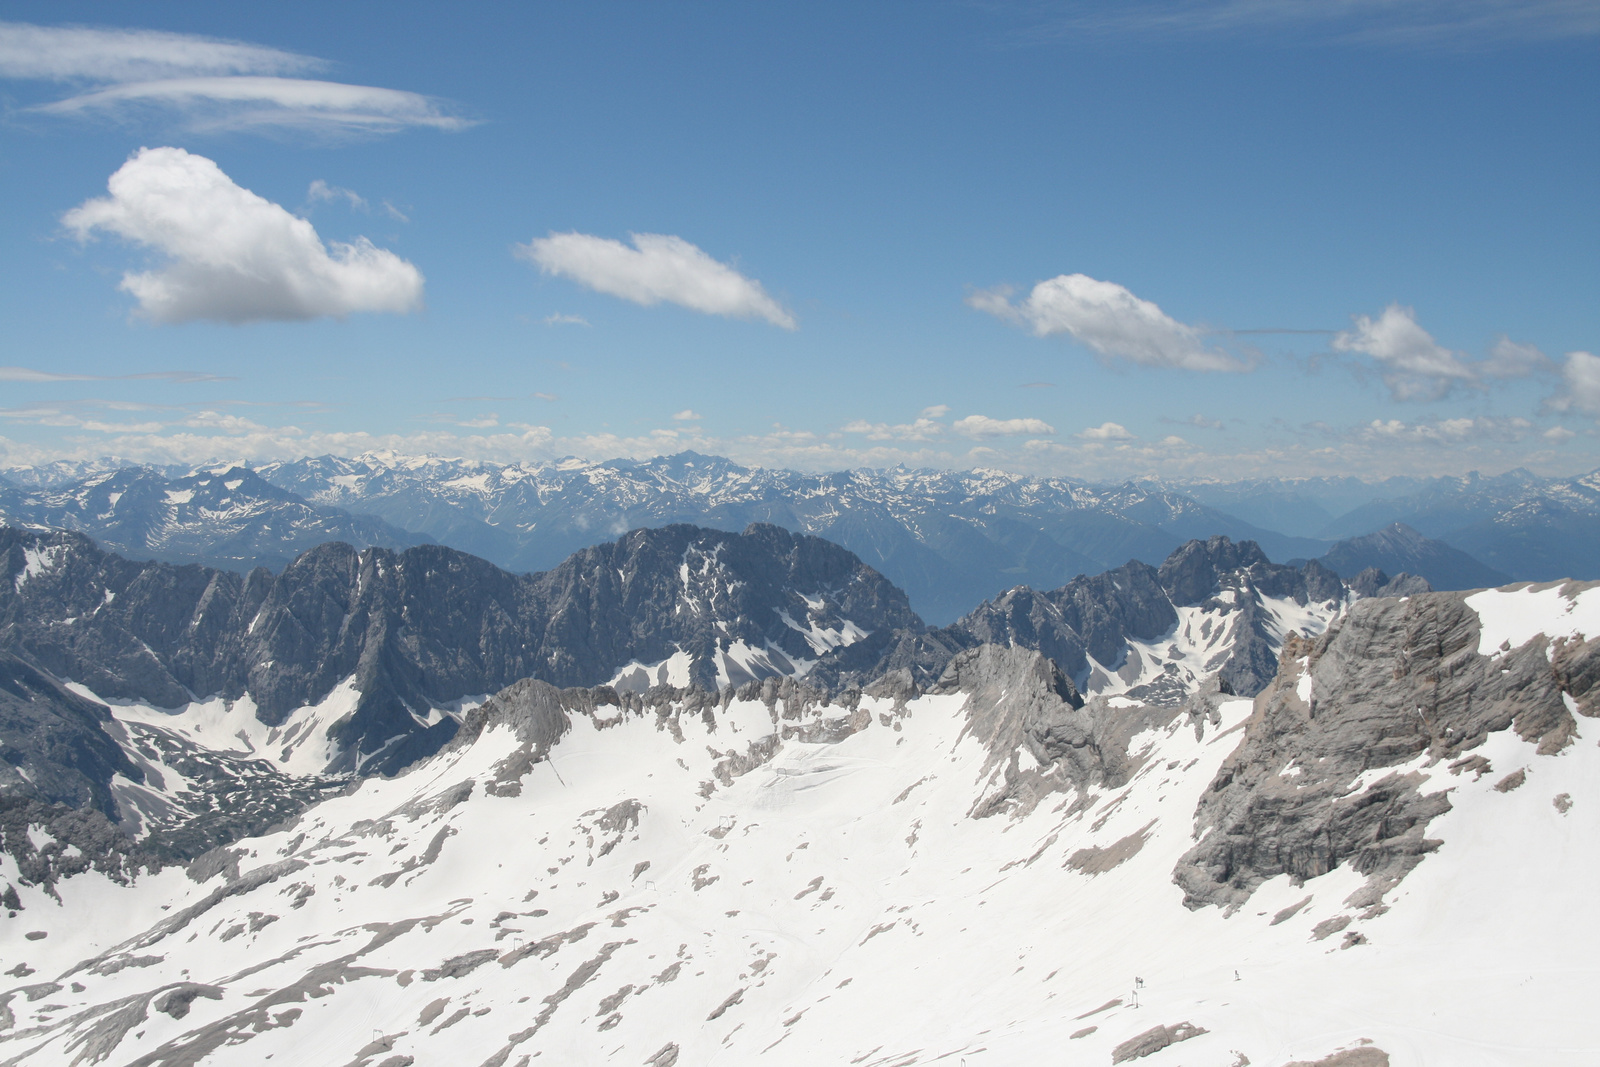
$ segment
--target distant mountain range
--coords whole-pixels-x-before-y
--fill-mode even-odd
[[[262,477],[319,505],[369,513],[517,570],[545,569],[579,548],[632,528],[682,522],[735,531],[759,521],[832,540],[854,552],[906,591],[920,614],[931,622],[950,622],[1011,585],[1056,588],[1077,575],[1098,573],[1135,559],[1157,563],[1186,540],[1220,535],[1257,542],[1274,558],[1320,556],[1326,544],[1267,531],[1201,504],[1177,491],[1133,485],[1099,487],[1064,479],[1035,479],[998,471],[856,470],[819,474],[739,466],[722,458],[688,452],[644,461],[565,462],[544,466],[503,465],[374,453],[351,459],[327,456],[261,467]]]
[[[329,541],[400,549],[433,541],[428,535],[408,532],[370,515],[353,515],[339,508],[311,504],[294,493],[275,486],[244,466],[230,466],[173,477],[156,468],[135,466],[88,473],[69,468],[70,478],[50,484],[10,484],[0,479],[0,520],[15,525],[72,530],[90,535],[105,548],[132,559],[156,559],[177,563],[198,563],[244,572],[261,565],[278,572],[306,550]]]
[[[1444,590],[1465,590],[1499,586],[1513,580],[1510,575],[1487,566],[1468,554],[1442,541],[1428,538],[1405,524],[1396,522],[1374,533],[1341,541],[1320,558],[1321,563],[1337,573],[1354,575],[1368,568],[1416,574],[1426,579],[1434,588]]]
[[[1399,523],[1466,553],[1491,570],[1521,581],[1600,577],[1600,470],[1575,478],[1542,478],[1520,468],[1494,477],[1394,478],[1374,485],[1351,479],[1265,480],[1220,484],[1186,484],[1176,488],[1204,504],[1286,533],[1329,540],[1360,537]]]
[[[513,572],[551,569],[572,553],[631,529],[686,523],[733,532],[761,521],[840,543],[906,591],[919,615],[934,625],[949,623],[1015,585],[1055,589],[1080,574],[1097,575],[1135,559],[1156,565],[1187,539],[1219,536],[1254,541],[1274,561],[1316,559],[1348,579],[1368,566],[1420,575],[1438,589],[1474,588],[1508,579],[1600,578],[1600,477],[1550,481],[1519,471],[1492,478],[1393,479],[1375,484],[1348,478],[1182,484],[1145,481],[1106,486],[989,471],[861,470],[816,474],[748,467],[690,452],[647,460],[511,465],[374,452],[356,458],[316,457],[260,467],[227,466],[194,472],[71,464],[9,470],[0,484],[0,518],[13,524],[78,530],[123,556],[209,564],[242,572],[260,564],[278,572],[299,553],[328,540],[396,549],[433,541],[467,551]],[[1398,522],[1412,533],[1382,533]]]

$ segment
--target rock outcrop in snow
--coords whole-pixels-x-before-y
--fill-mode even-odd
[[[1239,905],[1264,881],[1283,874],[1301,882],[1346,864],[1369,879],[1363,898],[1372,907],[1440,841],[1426,836],[1430,821],[1451,809],[1447,791],[1438,789],[1441,766],[1452,776],[1498,774],[1491,761],[1476,753],[1490,735],[1510,730],[1542,755],[1557,755],[1574,740],[1578,716],[1596,716],[1595,683],[1600,677],[1600,626],[1595,639],[1536,631],[1523,644],[1480,651],[1484,625],[1471,597],[1460,593],[1428,593],[1407,598],[1361,600],[1320,639],[1290,638],[1281,655],[1282,667],[1270,688],[1259,696],[1239,749],[1226,760],[1197,810],[1197,825],[1206,836],[1183,860],[1176,875],[1191,905]],[[1569,603],[1599,596],[1593,583],[1562,586]]]

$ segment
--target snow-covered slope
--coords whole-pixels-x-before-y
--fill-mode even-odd
[[[1044,658],[991,645],[962,654],[930,693],[890,680],[837,707],[777,678],[749,699],[685,692],[639,696],[520,683],[471,713],[451,747],[393,780],[372,779],[311,809],[295,824],[121,886],[94,872],[18,892],[4,935],[5,1062],[155,1064],[302,1062],[379,1065],[590,1063],[1118,1064],[1592,1064],[1596,1046],[1589,1009],[1600,923],[1591,898],[1600,867],[1600,640],[1592,641],[1600,588],[1574,587],[1359,601],[1322,639],[1288,642],[1282,673],[1254,703],[1207,691],[1183,708],[1086,706]]]

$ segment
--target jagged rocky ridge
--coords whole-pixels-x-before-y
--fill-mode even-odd
[[[1083,697],[1049,657],[990,644],[958,653],[928,688],[902,673],[832,695],[778,676],[717,692],[661,686],[643,693],[522,681],[472,711],[445,750],[392,779],[370,779],[284,827],[118,890],[114,927],[86,907],[105,898],[92,872],[59,882],[59,906],[32,885],[15,886],[19,921],[40,936],[20,951],[0,1041],[23,1064],[77,1055],[146,1064],[259,1062],[316,1055],[348,1063],[458,1062],[503,1067],[542,1056],[627,1062],[928,1063],[984,1053],[1001,1061],[1321,1063],[1464,1062],[1512,1049],[1528,1062],[1579,1065],[1587,1052],[1586,990],[1559,977],[1585,967],[1599,925],[1591,908],[1600,754],[1593,744],[1600,651],[1600,588],[1577,586],[1359,601],[1324,637],[1287,643],[1279,676],[1252,703],[1208,686],[1179,708]]]
[[[928,631],[895,587],[842,548],[765,525],[738,535],[681,527],[636,532],[618,542],[586,549],[549,573],[520,577],[443,546],[421,546],[402,553],[329,544],[305,554],[277,577],[259,569],[246,576],[199,567],[133,563],[99,551],[81,535],[0,530],[5,582],[0,588],[0,646],[104,699],[175,708],[212,697],[250,701],[254,720],[289,731],[288,720],[348,683],[356,703],[329,724],[329,769],[390,772],[438,748],[457,727],[452,707],[525,676],[563,685],[613,683],[638,689],[665,682],[716,689],[769,675],[805,673],[818,688],[841,690],[904,669],[922,686],[938,678],[953,654],[988,642],[1038,649],[1057,660],[1081,691],[1161,704],[1179,704],[1216,673],[1228,690],[1250,696],[1264,685],[1286,633],[1319,632],[1346,601],[1345,586],[1314,562],[1301,569],[1272,565],[1256,545],[1217,538],[1184,546],[1158,569],[1136,562],[1046,593],[1016,588],[950,627]],[[1376,594],[1378,575],[1363,575],[1356,586]]]
[[[1358,576],[1349,589],[1336,574],[1314,561],[1299,568],[1271,563],[1256,544],[1215,537],[1182,545],[1158,568],[1136,561],[1098,575],[1080,576],[1061,588],[1043,592],[1019,586],[984,604],[952,626],[922,634],[879,635],[841,654],[829,667],[847,682],[905,668],[923,685],[938,677],[955,651],[989,643],[1041,650],[1061,666],[1081,692],[1161,705],[1181,705],[1211,677],[1219,677],[1226,691],[1250,697],[1264,687],[1276,672],[1278,650],[1288,633],[1320,632],[1354,595],[1392,595],[1400,589],[1425,589],[1428,585],[1404,574],[1393,581],[1376,569]]]
[[[100,551],[83,535],[0,529],[0,646],[105,698],[176,708],[210,696],[253,701],[255,719],[274,727],[350,679],[359,699],[333,727],[334,769],[393,770],[437,749],[455,730],[456,722],[436,710],[532,675],[559,685],[599,684],[638,663],[707,687],[795,670],[873,631],[921,626],[901,592],[842,548],[765,525],[738,535],[679,526],[639,532],[576,554],[556,569],[537,575],[512,575],[470,555],[440,546],[420,546],[402,553],[327,543],[299,557],[277,577],[260,568],[247,576],[190,565],[137,564]],[[635,666],[638,683],[664,681]]]
[[[160,841],[167,857],[269,824],[332,787],[305,774],[391,773],[437,750],[455,733],[463,704],[518,678],[641,689],[665,683],[731,690],[761,677],[804,674],[812,689],[840,694],[893,676],[926,689],[959,653],[991,644],[1043,651],[1085,695],[1174,708],[1210,684],[1247,696],[1262,688],[1286,634],[1318,633],[1348,600],[1343,585],[1314,563],[1300,569],[1272,565],[1255,545],[1219,538],[1188,544],[1157,569],[1136,562],[1045,594],[1017,588],[950,628],[925,629],[894,587],[839,547],[759,525],[739,536],[684,527],[644,532],[579,553],[552,573],[519,577],[439,545],[397,553],[329,544],[304,555],[278,577],[122,561],[75,535],[0,531],[6,582],[0,585],[0,644],[38,675],[28,704],[10,704],[8,789],[15,795],[76,810],[90,803],[112,823],[129,816],[134,834]],[[1418,588],[1417,580],[1370,572],[1354,584],[1366,596]],[[179,712],[111,712],[83,696]],[[219,816],[218,796],[235,792],[234,819]],[[195,751],[222,746],[213,775]],[[207,734],[189,728],[222,715]],[[62,690],[56,679],[71,679],[81,692]]]

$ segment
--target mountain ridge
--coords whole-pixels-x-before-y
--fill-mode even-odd
[[[1594,680],[1600,677],[1600,587],[1568,585],[1358,600],[1321,638],[1286,641],[1275,681],[1256,703],[1210,689],[1172,708],[1076,699],[1066,678],[1039,652],[990,644],[960,652],[927,690],[890,684],[833,699],[789,677],[715,694],[659,688],[647,694],[519,681],[476,708],[447,747],[394,778],[377,777],[189,865],[117,879],[95,870],[7,887],[20,947],[3,1046],[21,1063],[57,1062],[85,1046],[132,1063],[251,1063],[316,1055],[362,1064],[442,1061],[505,1065],[547,1056],[672,1063],[930,1062],[983,1055],[1020,1063],[1069,1050],[1075,1061],[1320,1063],[1467,1062],[1485,1047],[1575,1067],[1589,1054],[1582,971],[1596,930],[1588,863],[1597,822]],[[40,834],[28,867],[73,862],[61,839]],[[1550,907],[1504,909],[1534,893]]]

